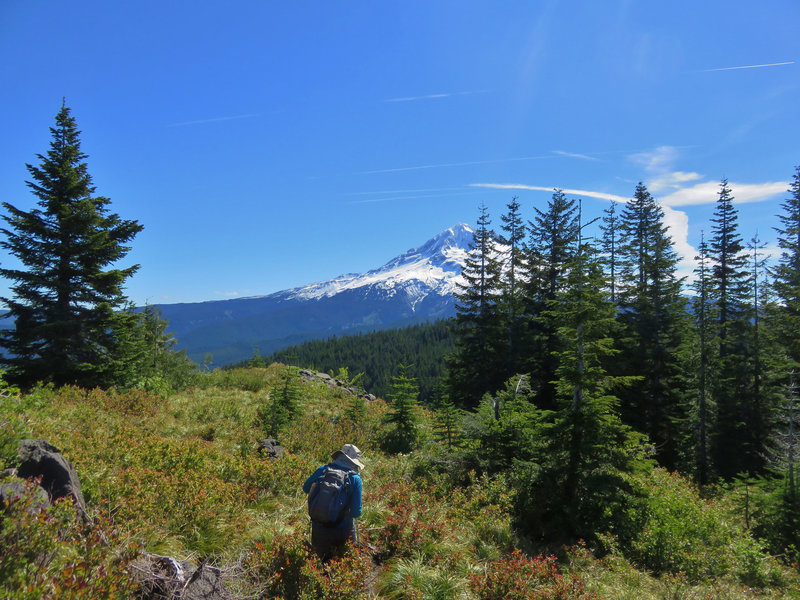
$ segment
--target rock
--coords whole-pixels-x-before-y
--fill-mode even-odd
[[[181,561],[171,557],[149,554],[145,554],[132,564],[140,589],[140,599],[145,600],[171,600],[179,598],[183,600],[225,600],[232,597],[223,584],[223,573],[217,568],[207,565],[203,560],[198,566],[189,561]]]
[[[51,502],[67,496],[72,496],[78,514],[82,517],[86,518],[86,505],[81,490],[80,482],[74,467],[61,453],[58,449],[44,440],[34,440],[26,439],[21,442],[18,452],[19,464],[17,471],[18,476],[25,479],[41,477],[40,487],[47,492]]]
[[[270,438],[259,441],[259,452],[261,455],[273,460],[283,458],[284,448],[279,444],[277,440]]]
[[[362,390],[352,386],[341,380],[337,379],[326,373],[319,372],[315,372],[305,369],[299,371],[300,376],[306,381],[318,381],[326,384],[330,387],[340,389],[349,395],[356,396],[363,398],[369,402],[377,400],[377,397]]]
[[[0,485],[0,508],[5,508],[6,504],[23,497],[29,494],[29,484],[20,480],[8,480]],[[37,512],[49,506],[50,502],[48,495],[41,487],[36,486],[34,489],[34,496],[31,503],[31,512]]]

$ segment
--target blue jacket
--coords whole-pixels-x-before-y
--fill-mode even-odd
[[[350,483],[349,515],[340,522],[336,527],[339,528],[353,528],[353,518],[359,517],[362,512],[362,493],[363,485],[361,477],[353,470],[349,471]],[[310,491],[312,486],[321,476],[327,464],[324,464],[317,468],[314,472],[304,483],[302,488],[307,495]],[[334,463],[338,467],[342,465]]]

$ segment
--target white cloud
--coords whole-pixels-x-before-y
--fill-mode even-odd
[[[594,198],[619,202],[627,202],[628,198],[621,196],[609,193],[575,189],[562,189],[561,191],[567,194],[590,197]],[[483,183],[471,183],[470,187],[477,187],[495,189],[512,189],[542,191],[547,191],[551,192],[555,189],[553,187],[537,186],[533,186],[521,184],[505,184]]]
[[[717,202],[720,182],[709,181],[696,184],[690,187],[682,188],[658,199],[662,205],[674,207],[707,204]],[[733,194],[735,203],[743,203],[758,202],[768,200],[779,194],[785,192],[788,187],[788,182],[769,182],[757,184],[745,184],[729,182],[729,187]]]
[[[695,264],[696,249],[688,242],[689,228],[689,219],[687,213],[673,209],[668,206],[662,206],[664,217],[663,222],[673,242],[673,248],[680,257],[678,265],[678,277],[682,276],[691,277]]]
[[[658,193],[668,189],[676,190],[681,188],[682,184],[700,179],[703,177],[701,174],[693,172],[674,171],[655,178],[648,181],[647,187],[653,194]]]

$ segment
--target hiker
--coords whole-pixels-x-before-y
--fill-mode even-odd
[[[342,546],[349,540],[356,542],[356,525],[355,521],[362,513],[362,481],[358,473],[364,466],[360,459],[362,453],[355,445],[345,444],[342,449],[332,453],[332,462],[320,466],[303,484],[302,489],[308,496],[308,505],[312,526],[312,546],[321,557],[329,558],[334,550]]]

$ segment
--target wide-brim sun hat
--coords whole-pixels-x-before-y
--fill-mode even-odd
[[[354,444],[344,444],[341,450],[337,450],[331,455],[334,460],[341,456],[343,456],[355,465],[360,469],[364,469],[365,467],[364,463],[360,460],[361,452]]]

